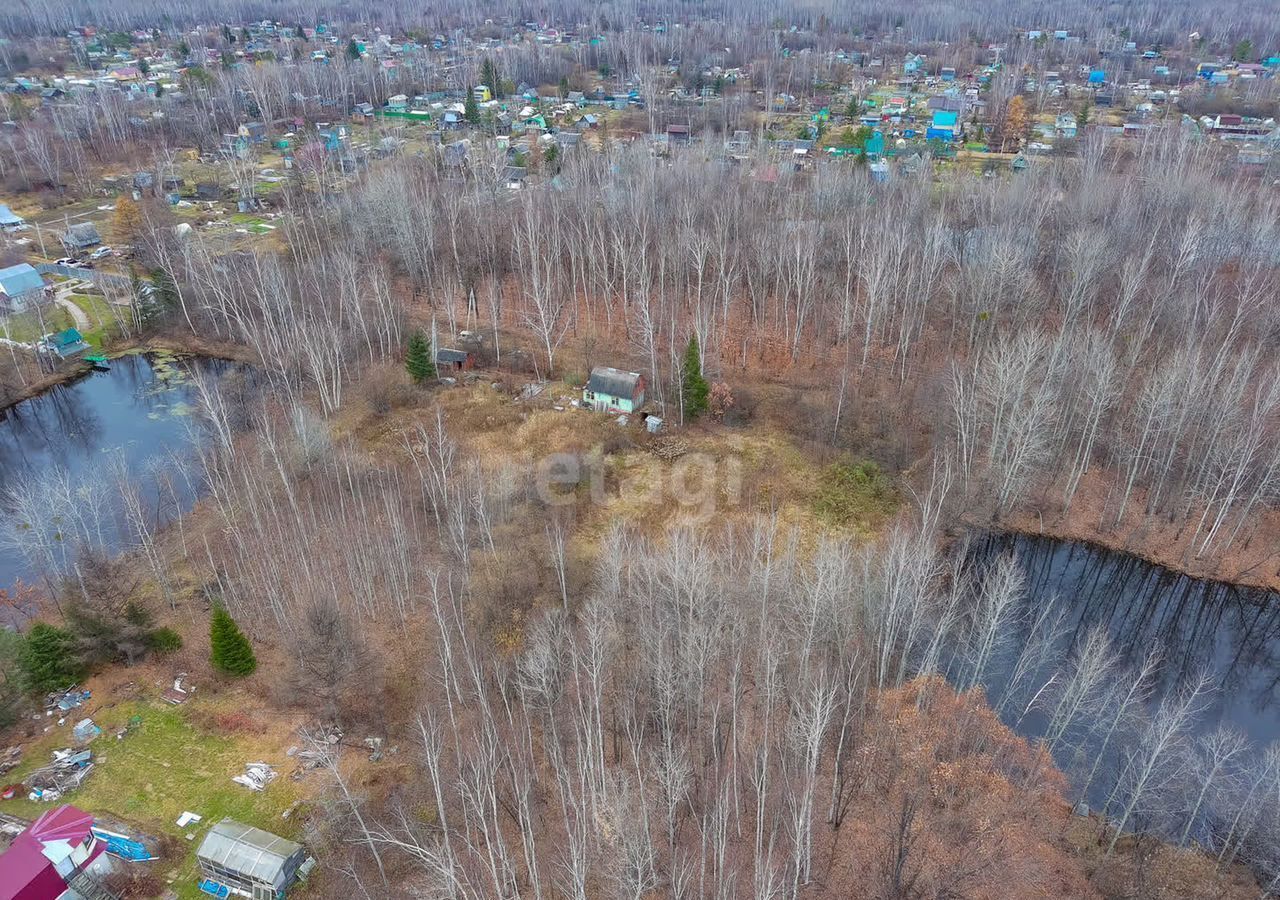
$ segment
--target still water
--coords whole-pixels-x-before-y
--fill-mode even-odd
[[[1235,726],[1259,746],[1280,738],[1280,711],[1276,703],[1280,688],[1280,595],[1270,591],[1196,579],[1130,555],[1086,543],[1007,534],[976,536],[970,547],[971,558],[980,565],[1011,551],[1025,571],[1027,602],[1034,612],[1046,604],[1059,604],[1066,614],[1064,642],[1078,642],[1092,627],[1105,627],[1115,647],[1129,662],[1136,662],[1154,648],[1160,649],[1164,663],[1155,698],[1202,670],[1212,673],[1217,688],[1202,714],[1199,727],[1208,730],[1223,722]]]
[[[0,589],[11,589],[17,580],[39,585],[46,573],[8,539],[25,524],[28,513],[58,505],[57,521],[67,534],[89,528],[94,545],[110,553],[128,548],[137,538],[122,512],[121,485],[131,487],[150,528],[160,527],[188,510],[201,490],[196,443],[202,439],[198,416],[194,416],[198,392],[191,379],[197,374],[224,379],[241,367],[224,361],[161,355],[130,355],[111,361],[109,372],[94,372],[0,412],[0,566]],[[14,492],[42,498],[22,510],[15,502]]]

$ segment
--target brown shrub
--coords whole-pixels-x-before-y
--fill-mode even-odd
[[[160,896],[167,886],[158,875],[136,864],[126,869],[113,871],[104,878],[104,886],[122,900],[132,898],[148,898]]]
[[[405,369],[394,363],[387,362],[372,366],[365,374],[360,384],[360,395],[371,413],[377,416],[385,415],[395,409],[408,405],[416,396]]]
[[[265,728],[248,713],[240,710],[230,711],[215,711],[202,710],[192,713],[192,718],[198,725],[206,730],[218,733],[258,734],[264,733]]]

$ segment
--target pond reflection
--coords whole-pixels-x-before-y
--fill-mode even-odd
[[[200,358],[180,359],[160,354],[126,356],[112,361],[110,371],[92,373],[0,412],[0,513],[4,518],[4,542],[0,544],[0,590],[12,588],[19,579],[28,584],[40,583],[60,568],[58,554],[77,540],[112,554],[133,544],[139,519],[154,530],[190,509],[200,490],[197,448],[203,430],[195,413],[197,390],[191,379],[196,375],[225,378],[243,369],[225,361]],[[46,529],[47,546],[43,552],[32,552],[40,528]],[[133,524],[125,514],[125,496],[136,504]]]
[[[1093,627],[1105,627],[1115,649],[1132,665],[1157,647],[1164,659],[1155,699],[1203,670],[1213,673],[1217,688],[1200,724],[1205,730],[1223,722],[1233,724],[1260,745],[1280,737],[1280,723],[1275,704],[1280,677],[1280,596],[1274,592],[1193,578],[1130,555],[1087,543],[1009,534],[989,534],[975,537],[969,548],[971,560],[981,567],[1011,550],[1026,574],[1026,602],[1036,611],[1048,603],[1059,604],[1065,614],[1065,641],[1076,645]]]

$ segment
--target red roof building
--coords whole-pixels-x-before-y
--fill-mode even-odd
[[[49,900],[80,895],[72,893],[69,885],[81,876],[102,877],[111,871],[111,865],[105,854],[105,846],[92,835],[93,816],[73,806],[65,805],[45,812],[30,826],[16,838],[12,844],[0,857],[0,900]]]

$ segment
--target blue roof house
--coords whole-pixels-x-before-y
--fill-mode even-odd
[[[932,121],[926,132],[926,140],[940,139],[947,142],[951,142],[957,139],[959,130],[959,115],[956,111],[936,110],[933,114]]]
[[[0,311],[18,311],[25,307],[27,302],[42,291],[45,285],[42,277],[34,267],[26,262],[0,269]]]
[[[1088,79],[1089,84],[1098,85],[1105,83],[1105,71],[1101,70],[1091,70]]]

